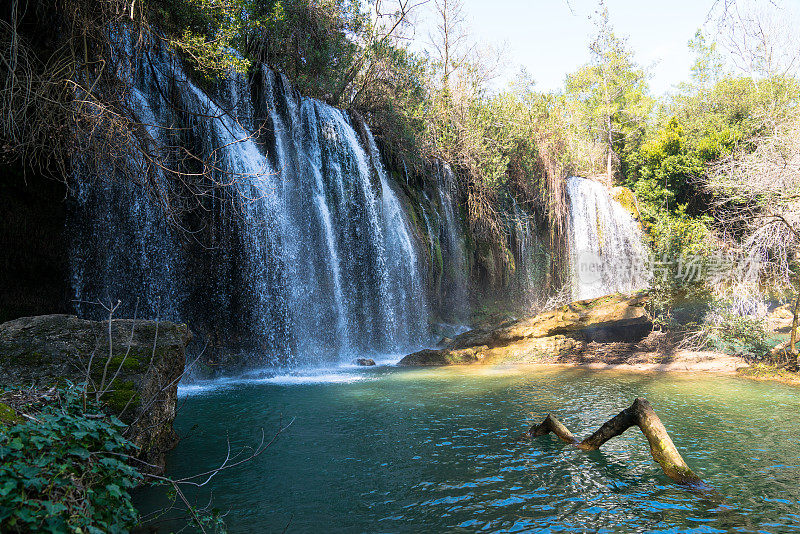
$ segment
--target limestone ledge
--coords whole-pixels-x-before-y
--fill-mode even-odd
[[[59,382],[86,383],[89,391],[100,391],[108,412],[116,415],[129,426],[123,434],[139,448],[138,458],[163,470],[164,455],[178,440],[172,425],[176,413],[177,383],[185,368],[185,348],[191,337],[187,326],[167,322],[121,319],[111,321],[109,344],[109,323],[82,319],[71,315],[46,315],[20,318],[0,324],[0,386],[45,387]],[[101,388],[104,374],[106,386]]]

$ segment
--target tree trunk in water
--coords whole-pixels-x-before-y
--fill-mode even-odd
[[[605,423],[593,434],[579,442],[562,423],[549,414],[542,423],[531,427],[528,433],[529,437],[539,437],[552,432],[563,441],[583,450],[596,450],[610,439],[621,434],[632,426],[638,426],[649,441],[651,454],[667,476],[679,484],[691,486],[703,490],[707,489],[702,480],[692,472],[678,452],[665,428],[647,400],[642,398],[637,398],[632,405]]]

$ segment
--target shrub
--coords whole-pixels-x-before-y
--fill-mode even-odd
[[[745,315],[738,313],[730,303],[716,302],[704,319],[701,329],[704,335],[707,345],[711,348],[728,353],[743,355],[750,358],[761,359],[770,352],[769,336],[765,318],[753,315]]]
[[[695,218],[688,216],[683,206],[674,214],[662,212],[657,220],[647,227],[655,263],[651,287],[651,310],[657,323],[667,327],[674,327],[678,323],[698,321],[712,297],[708,281],[708,261],[714,250],[709,227],[709,221],[707,217]]]
[[[105,415],[98,405],[85,401],[82,388],[70,385],[47,392],[44,403],[40,403],[23,422],[4,426],[0,422],[0,532],[67,532],[90,533],[126,532],[136,524],[138,515],[132,504],[129,492],[140,479],[139,473],[124,462],[134,447],[120,434],[125,425],[115,417]],[[24,394],[20,390],[12,390],[2,395],[10,398]]]
[[[736,316],[732,315],[724,318],[725,319],[711,336],[712,345],[723,350],[761,358],[770,348],[766,341],[767,336],[763,319],[747,316]]]

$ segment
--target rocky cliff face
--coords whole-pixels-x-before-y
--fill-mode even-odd
[[[85,320],[69,315],[46,315],[18,319],[0,324],[0,386],[45,386],[59,381],[86,382],[88,394],[99,396],[109,411],[129,425],[124,434],[139,448],[139,459],[163,469],[164,453],[175,445],[177,438],[172,426],[176,411],[177,383],[185,369],[185,347],[191,337],[187,327],[168,322],[117,320],[101,322]]]
[[[561,286],[557,259],[542,207],[510,198],[497,203],[501,238],[482,236],[467,223],[468,182],[463,171],[436,160],[405,163],[373,133],[364,118],[299,94],[284,76],[263,66],[215,83],[199,82],[167,48],[120,32],[110,67],[125,86],[123,106],[140,125],[129,132],[160,164],[150,166],[136,157],[117,157],[107,165],[96,165],[96,154],[76,152],[67,174],[58,176],[64,183],[49,184],[42,177],[29,186],[27,168],[1,166],[0,189],[0,242],[9,251],[0,263],[0,321],[36,314],[73,312],[83,318],[103,320],[103,310],[89,303],[122,301],[116,316],[158,318],[191,324],[208,371],[277,365],[317,365],[349,360],[355,355],[413,350],[438,337],[439,328],[525,307],[546,298]],[[175,146],[189,157],[175,157]]]

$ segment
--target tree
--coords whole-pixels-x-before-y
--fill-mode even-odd
[[[633,426],[638,426],[649,442],[651,455],[668,477],[677,483],[708,494],[710,490],[704,483],[687,465],[674,445],[666,429],[648,401],[643,398],[636,398],[632,405],[605,423],[591,435],[580,441],[556,418],[549,414],[540,424],[531,427],[521,440],[526,440],[547,435],[553,433],[564,442],[584,451],[598,450],[605,442],[620,435]]]
[[[793,309],[793,322],[789,347],[800,363],[798,352],[798,314],[800,310],[800,273],[797,268],[800,263],[800,118],[789,116],[765,133],[749,139],[746,146],[737,150],[714,165],[707,183],[709,189],[715,193],[726,223],[730,226],[746,228],[742,245],[748,255],[760,259],[761,272],[772,282],[794,283],[796,293]]]
[[[441,85],[444,90],[449,88],[450,75],[461,67],[466,62],[469,52],[475,48],[468,45],[468,34],[466,30],[465,17],[463,5],[463,0],[435,0],[433,7],[437,21],[434,31],[429,34],[429,41],[434,53],[434,59],[441,75]]]
[[[604,147],[606,176],[610,183],[614,176],[614,160],[621,161],[623,152],[636,133],[640,133],[652,106],[648,93],[646,72],[637,66],[633,59],[633,53],[627,47],[625,41],[614,34],[606,6],[602,3],[597,15],[597,35],[590,45],[592,61],[568,77],[566,84],[567,94],[577,104],[580,124],[585,133]]]
[[[691,68],[691,76],[695,87],[702,89],[708,88],[714,85],[721,77],[725,71],[725,66],[716,42],[709,40],[709,36],[702,30],[698,29],[693,39],[689,41],[689,47],[695,54],[695,61]]]
[[[718,18],[718,31],[720,44],[729,52],[732,63],[743,72],[755,78],[761,78],[789,74],[795,71],[800,64],[800,36],[796,29],[798,25],[797,17],[777,0],[765,2],[727,0]]]
[[[374,10],[371,23],[365,24],[364,30],[361,34],[362,45],[341,80],[339,86],[334,93],[331,101],[335,105],[341,105],[345,107],[352,103],[359,92],[357,78],[361,76],[360,88],[373,81],[376,65],[383,59],[397,50],[396,42],[406,38],[401,34],[403,29],[409,26],[409,16],[412,11],[425,3],[424,1],[398,0],[391,2],[386,2],[382,0],[375,0],[372,6]],[[353,85],[357,86],[351,92],[351,98],[342,100],[348,88]]]
[[[797,33],[791,15],[777,2],[759,3],[725,0],[719,20],[719,37],[735,66],[748,75],[741,79],[749,88],[748,98],[738,98],[748,109],[746,126],[733,148],[710,167],[705,183],[708,190],[714,194],[719,227],[747,256],[759,259],[758,270],[764,281],[777,285],[794,286],[793,322],[788,350],[800,361],[798,350],[798,314],[800,310],[800,121],[796,112],[800,99],[800,85],[794,73],[800,60],[800,47]]]

